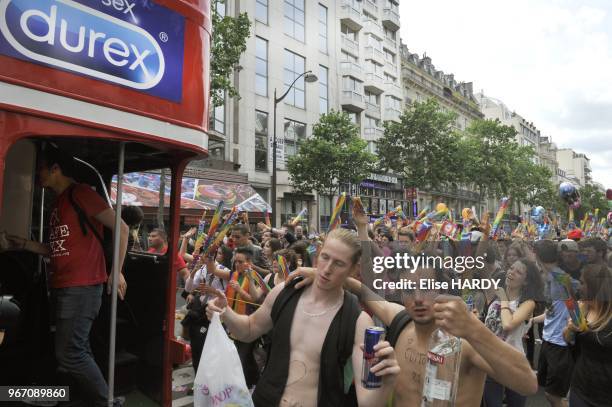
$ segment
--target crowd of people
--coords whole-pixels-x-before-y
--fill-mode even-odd
[[[491,226],[486,219],[471,225],[468,243],[443,238],[420,241],[414,222],[388,219],[373,223],[362,213],[354,212],[349,226],[342,226],[324,235],[308,234],[301,225],[284,224],[279,230],[260,222],[253,231],[245,224],[236,224],[227,238],[205,256],[192,255],[196,232],[195,227],[183,234],[180,255],[187,265],[184,291],[188,312],[182,323],[191,342],[194,369],[206,368],[206,360],[200,360],[211,313],[218,312],[224,325],[236,345],[247,384],[256,406],[376,405],[417,406],[421,404],[430,335],[438,327],[463,339],[456,406],[526,406],[527,397],[542,388],[551,407],[610,406],[610,389],[612,385],[612,255],[602,237],[585,237],[558,229],[557,236],[542,239],[506,234],[501,238],[489,239]],[[416,282],[425,279],[441,281],[480,279],[494,279],[500,282],[498,289],[434,289],[378,290],[372,287],[372,259],[376,256],[393,257],[406,254],[410,256],[485,255],[485,268],[459,271],[441,267],[424,267],[410,271],[388,268],[382,277],[387,281],[410,280]],[[379,363],[371,370],[383,378],[381,388],[365,389],[360,379],[365,328],[375,325],[386,328],[386,339],[376,347]],[[586,325],[577,326],[567,302],[578,299],[577,306]],[[536,338],[542,341],[538,359],[534,358]],[[470,297],[470,310],[464,303]]]
[[[323,234],[309,232],[296,221],[275,229],[264,223],[249,226],[248,219],[234,224],[227,236],[200,253],[198,229],[185,230],[174,264],[187,308],[182,335],[191,342],[194,369],[208,369],[202,353],[212,315],[216,312],[236,345],[246,383],[251,390],[254,406],[421,406],[432,334],[438,327],[462,340],[455,406],[524,407],[528,396],[542,388],[551,407],[611,407],[612,367],[612,252],[605,228],[585,236],[578,229],[557,227],[546,234],[515,233],[497,234],[487,219],[471,219],[450,236],[440,232],[449,222],[414,221],[398,216],[385,217],[373,222],[354,204],[350,221]],[[49,245],[1,233],[0,250],[27,250],[50,258],[53,271],[51,285],[56,300],[56,355],[60,369],[73,376],[91,405],[107,405],[107,384],[90,351],[88,334],[99,311],[102,292],[110,290],[102,236],[103,226],[113,230],[115,211],[87,186],[73,182],[71,160],[59,151],[46,151],[38,169],[42,185],[53,190],[58,197],[51,210]],[[168,238],[163,229],[152,229],[145,240],[139,229],[144,216],[138,207],[125,207],[122,212],[119,262],[122,266],[127,250],[163,255],[168,251]],[[423,264],[412,271],[392,265],[382,273],[373,272],[374,258],[402,258],[430,257],[456,258],[470,256],[485,259],[481,266],[454,267],[445,263]],[[382,379],[380,387],[366,388],[362,382],[364,332],[374,325],[385,328],[385,338],[374,347],[376,362],[369,372]],[[491,287],[461,284],[419,285],[421,281],[468,282],[487,279],[499,282]],[[394,289],[390,284],[378,290],[372,282],[376,277],[390,283],[404,281],[413,282],[412,288]],[[123,274],[119,274],[118,293],[122,300],[128,289]],[[421,233],[426,222],[435,233]],[[536,339],[543,341],[536,359]],[[116,398],[114,406],[124,402]]]

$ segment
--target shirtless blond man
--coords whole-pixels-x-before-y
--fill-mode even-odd
[[[424,376],[427,360],[428,342],[434,330],[439,327],[462,339],[461,361],[456,402],[456,407],[479,407],[481,402],[485,379],[487,374],[503,385],[525,395],[534,394],[537,390],[537,380],[525,357],[511,346],[502,341],[483,325],[473,313],[469,312],[461,298],[441,294],[437,291],[412,290],[404,292],[404,306],[386,301],[375,294],[359,281],[351,278],[347,280],[347,288],[360,296],[370,310],[388,327],[388,338],[397,340],[393,344],[402,373],[397,379],[393,395],[393,407],[412,407],[421,405]],[[421,278],[436,279],[436,274],[434,269],[420,269],[413,273],[409,273],[401,277],[418,282]],[[293,279],[301,275],[304,279],[298,286],[309,284],[314,273],[312,269],[301,268],[294,272]],[[397,329],[407,313],[411,320],[402,327],[398,334]]]
[[[341,406],[344,400],[345,383],[343,382],[345,361],[337,350],[340,342],[348,343],[347,350],[356,377],[355,382],[356,395],[360,406],[384,406],[393,389],[400,370],[393,349],[388,342],[381,342],[375,347],[376,355],[381,361],[370,370],[382,377],[382,387],[375,389],[364,389],[359,378],[362,369],[363,345],[365,328],[374,325],[372,319],[359,309],[356,298],[342,288],[350,273],[357,271],[361,250],[356,234],[338,228],[328,235],[318,257],[317,269],[313,269],[313,284],[298,290],[291,284],[285,288],[284,282],[277,286],[268,294],[261,307],[250,316],[239,316],[229,308],[223,293],[208,304],[207,313],[219,312],[222,320],[233,335],[242,341],[249,342],[268,332],[272,331],[272,344],[267,365],[252,397],[256,406],[268,407],[277,406]],[[348,331],[355,331],[351,336],[346,337]],[[350,329],[345,329],[348,319]]]

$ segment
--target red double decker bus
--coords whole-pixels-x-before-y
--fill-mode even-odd
[[[168,234],[169,248],[167,255],[128,252],[123,270],[128,286],[127,296],[114,307],[104,305],[91,337],[93,351],[115,394],[137,393],[159,405],[170,406],[172,399],[172,365],[177,344],[174,340],[176,273],[172,259],[177,253],[182,174],[189,161],[206,157],[209,98],[209,68],[211,33],[210,0],[1,0],[0,5],[0,233],[45,241],[52,193],[36,185],[37,154],[45,144],[51,144],[72,155],[78,166],[77,181],[89,184],[110,203],[112,179],[117,180],[117,201],[126,203],[130,197],[123,196],[121,185],[124,173],[164,170],[171,174]],[[21,321],[16,339],[0,346],[0,385],[58,385],[53,346],[54,324],[44,259],[24,251],[0,251],[0,295],[10,295],[20,303]]]

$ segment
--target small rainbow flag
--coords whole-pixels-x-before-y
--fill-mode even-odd
[[[490,233],[490,238],[495,239],[498,232],[501,221],[509,203],[509,197],[505,197],[501,199],[499,209],[493,223]]]
[[[328,229],[328,233],[335,229],[340,223],[341,219],[340,213],[345,201],[346,197],[346,193],[342,193],[339,198],[332,213],[329,226]]]
[[[250,269],[248,270],[247,271],[247,276],[255,285],[260,287],[264,292],[265,293],[269,293],[271,290],[269,286],[268,286],[260,275],[254,270]]]
[[[289,276],[289,272],[286,260],[284,256],[279,255],[278,257],[277,255],[277,261],[279,269],[279,271],[284,281]]]
[[[299,222],[302,221],[307,213],[307,208],[303,208],[295,218],[291,221],[291,225],[294,226],[298,225]]]

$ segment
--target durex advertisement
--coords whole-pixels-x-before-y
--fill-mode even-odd
[[[2,0],[0,4],[0,54],[47,66],[118,85],[176,102],[181,102],[184,43],[184,17],[149,0]]]

